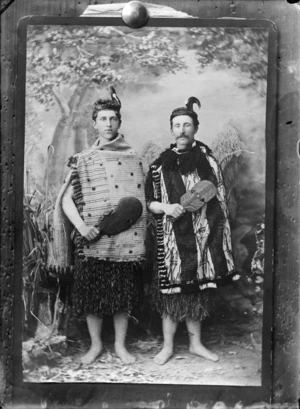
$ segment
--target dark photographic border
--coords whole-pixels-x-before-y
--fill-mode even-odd
[[[48,399],[58,402],[65,407],[69,407],[68,399],[75,396],[84,396],[88,399],[110,402],[125,403],[135,401],[154,401],[171,399],[173,407],[182,407],[183,403],[195,400],[203,402],[216,401],[224,401],[229,404],[233,404],[240,400],[246,403],[262,401],[270,402],[272,390],[272,344],[273,308],[273,286],[274,262],[273,258],[274,240],[275,155],[276,139],[276,103],[277,87],[276,71],[277,49],[277,29],[273,22],[266,20],[227,19],[207,19],[185,18],[171,19],[161,18],[149,20],[148,27],[227,27],[264,28],[269,29],[266,126],[266,183],[265,206],[265,265],[264,298],[261,387],[239,386],[184,385],[138,384],[91,384],[79,383],[50,384],[22,382],[22,316],[21,312],[22,304],[22,246],[23,212],[22,208],[23,192],[24,141],[25,121],[26,54],[27,30],[28,25],[77,25],[122,26],[125,22],[120,18],[92,17],[42,17],[25,17],[20,20],[18,28],[18,54],[17,105],[16,109],[17,119],[18,148],[16,152],[16,251],[15,298],[14,321],[13,400],[26,404],[35,404]]]

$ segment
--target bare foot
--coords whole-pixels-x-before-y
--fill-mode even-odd
[[[172,348],[168,348],[164,347],[163,348],[154,358],[154,362],[159,365],[164,365],[171,357],[173,353],[173,349]]]
[[[92,345],[88,352],[82,357],[81,358],[81,363],[85,365],[88,365],[94,362],[98,357],[101,353],[102,349],[102,343],[96,345]]]
[[[121,360],[124,364],[131,364],[135,362],[136,358],[128,352],[125,346],[119,346],[115,345],[115,351],[117,355]]]
[[[219,360],[219,356],[210,351],[201,344],[196,344],[198,345],[190,346],[189,352],[192,354],[194,354],[202,357],[208,360],[210,360],[216,362]]]

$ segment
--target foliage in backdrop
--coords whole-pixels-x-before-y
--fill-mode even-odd
[[[167,30],[160,28],[133,31],[129,28],[111,27],[98,27],[34,26],[29,29],[27,47],[26,100],[29,108],[32,100],[39,101],[47,112],[55,106],[59,108],[59,115],[51,142],[56,152],[51,159],[49,174],[53,186],[60,184],[63,178],[63,167],[66,161],[67,155],[81,150],[89,145],[90,120],[89,109],[94,94],[111,83],[117,85],[118,89],[133,84],[140,87],[151,86],[152,79],[167,73],[175,73],[186,69],[186,64],[180,50],[185,49],[194,51],[198,64],[199,74],[212,65],[218,69],[236,68],[247,75],[238,86],[256,90],[260,96],[264,94],[266,87],[267,53],[267,31],[257,29],[201,28]],[[33,132],[37,142],[38,133]]]
[[[156,80],[174,76],[174,95],[176,95],[176,74],[188,72],[189,64],[184,56],[190,56],[200,78],[209,69],[236,74],[240,72],[237,83],[238,91],[265,104],[266,92],[268,35],[267,30],[239,28],[175,28],[169,29],[149,27],[136,31],[123,27],[79,26],[33,26],[28,28],[27,47],[25,153],[24,246],[24,277],[27,287],[34,286],[39,275],[39,267],[46,259],[48,236],[50,232],[48,220],[58,190],[64,176],[67,157],[89,146],[95,136],[90,119],[91,105],[95,98],[105,94],[109,84],[115,85],[120,92],[129,90],[132,100],[138,97],[147,105],[147,96]],[[264,210],[264,172],[265,158],[261,150],[264,140],[264,112],[262,110],[261,129],[253,129],[252,135],[244,135],[240,125],[228,117],[228,123],[216,136],[211,146],[223,169],[227,189],[237,267],[246,277],[250,276],[252,259],[257,247],[255,233],[257,224],[262,222]],[[155,143],[141,140],[142,152],[145,168],[163,148]],[[49,142],[45,142],[46,125],[44,121],[48,113],[52,120],[53,133]],[[137,125],[143,135],[143,120],[136,111]],[[165,102],[162,94],[158,97],[157,108]],[[255,147],[256,140],[260,140],[260,146]],[[251,119],[245,118],[251,127]]]

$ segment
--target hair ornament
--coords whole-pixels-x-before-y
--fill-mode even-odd
[[[190,97],[189,97],[187,101],[185,103],[186,106],[189,111],[193,111],[193,105],[196,103],[200,110],[201,106],[201,104],[198,98],[197,98],[193,96],[192,96]]]

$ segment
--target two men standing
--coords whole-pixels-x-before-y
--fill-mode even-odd
[[[197,115],[193,110],[193,103],[201,104],[196,98],[191,97],[186,106],[173,110],[170,119],[171,131],[176,141],[151,166],[146,182],[146,197],[148,210],[156,216],[156,267],[153,281],[155,305],[162,317],[164,342],[163,349],[155,358],[155,363],[164,365],[173,354],[173,339],[179,321],[186,321],[190,340],[190,352],[216,362],[219,357],[201,344],[201,321],[210,314],[210,297],[207,288],[215,287],[224,280],[236,277],[232,258],[230,232],[226,205],[225,192],[219,167],[209,148],[195,139],[199,124]],[[82,359],[83,364],[93,362],[102,351],[101,332],[103,315],[113,315],[115,330],[115,351],[124,363],[134,363],[134,358],[124,346],[129,316],[132,310],[140,305],[142,294],[142,262],[145,256],[144,241],[146,229],[146,208],[141,160],[119,132],[121,123],[120,102],[114,92],[110,100],[98,100],[94,105],[93,120],[99,136],[91,148],[76,155],[71,162],[73,168],[62,189],[57,201],[56,208],[65,220],[75,226],[77,237],[83,236],[88,240],[94,240],[99,233],[95,226],[99,217],[115,207],[119,199],[125,196],[134,196],[142,202],[144,210],[139,220],[127,230],[114,236],[102,236],[100,240],[84,245],[77,239],[74,260],[73,306],[77,312],[86,314],[92,347]],[[181,196],[201,180],[210,180],[217,189],[217,195],[194,213],[186,212],[180,201]]]

